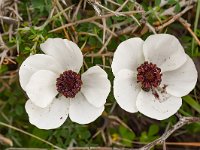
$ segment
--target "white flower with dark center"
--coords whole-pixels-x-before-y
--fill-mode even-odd
[[[104,109],[104,105],[107,97],[110,91],[110,81],[108,80],[106,72],[104,70],[97,66],[92,67],[80,76],[78,73],[83,63],[83,56],[78,46],[74,43],[65,39],[55,38],[53,39],[49,38],[46,42],[40,45],[42,50],[46,54],[36,54],[28,57],[22,64],[19,71],[20,82],[21,86],[25,91],[30,99],[26,102],[25,109],[29,116],[30,123],[42,129],[51,129],[56,128],[60,126],[64,123],[68,116],[74,122],[81,124],[87,124],[93,121],[99,117],[102,113]]]
[[[158,120],[162,120],[167,118],[175,114],[182,105],[182,101],[181,97],[186,95],[194,88],[197,81],[197,72],[194,64],[191,58],[185,53],[183,48],[177,38],[171,35],[167,34],[158,34],[149,36],[145,41],[139,38],[132,38],[125,41],[120,44],[115,52],[112,64],[112,70],[115,76],[114,83],[114,95],[116,100],[120,107],[129,112],[134,113],[138,111],[147,116]]]

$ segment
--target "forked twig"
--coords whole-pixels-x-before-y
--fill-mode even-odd
[[[162,144],[169,136],[177,130],[185,125],[197,122],[200,122],[200,118],[198,117],[180,117],[178,122],[170,129],[166,132],[159,138],[150,143],[139,149],[137,150],[149,150],[153,147],[158,144]]]

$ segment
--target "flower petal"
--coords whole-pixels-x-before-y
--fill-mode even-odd
[[[106,100],[110,91],[111,86],[110,82],[107,77],[107,73],[104,70],[97,66],[95,66],[88,69],[83,75],[82,73],[82,78],[83,84],[81,88],[81,91],[86,98],[88,102],[96,107],[98,107],[103,106],[106,102]]]
[[[143,50],[145,58],[145,60],[151,62],[155,64],[160,68],[162,72],[174,70],[178,68],[186,62],[187,58],[185,54],[184,50],[177,38],[175,36],[167,34],[156,34],[148,37],[145,41],[143,46]]]
[[[29,100],[27,101],[25,107],[26,111],[28,114],[30,123],[36,126],[41,129],[54,129],[59,127],[64,123],[68,116],[69,106],[69,104],[70,100],[69,100],[64,97],[61,97],[57,99],[55,98],[51,104],[47,107],[45,108],[41,108],[35,105]]]
[[[102,113],[104,110],[104,106],[99,107],[95,107],[88,102],[85,97],[80,91],[75,97],[73,100],[72,98],[70,102],[69,115],[70,119],[74,122],[81,124],[87,124],[92,122],[98,118]]]
[[[114,83],[114,96],[117,102],[120,106],[123,109],[129,112],[133,113],[138,111],[137,107],[136,106],[136,100],[137,96],[141,90],[140,86],[139,88],[136,79],[136,77],[132,71],[125,69],[123,70],[122,70],[115,76]]]
[[[74,43],[66,39],[56,38],[49,38],[42,44],[40,46],[43,52],[53,57],[58,61],[59,61],[61,65],[66,69],[64,70],[71,70],[76,72],[80,72],[79,71],[83,63],[83,56],[81,51],[79,47]]]
[[[30,56],[21,64],[19,71],[19,80],[22,88],[25,90],[25,88],[29,81],[32,75],[36,72],[40,70],[48,70],[52,71],[56,73],[62,72],[63,70],[63,69],[60,65],[53,57],[43,54],[38,54]]]
[[[41,70],[33,74],[30,80],[25,89],[26,92],[31,101],[37,106],[42,108],[46,107],[51,103],[54,98],[58,93],[56,89],[56,81],[57,75],[54,73],[50,71],[46,70]]]
[[[137,98],[136,105],[139,111],[140,112],[145,115],[151,118],[159,120],[163,120],[168,118],[176,113],[181,106],[182,104],[182,100],[181,98],[172,96],[168,94],[164,95],[162,93],[158,93],[159,95],[159,99],[154,96],[151,92],[146,92],[142,90],[139,94]]]
[[[115,53],[114,54],[112,65],[112,71],[115,76],[119,71],[123,69],[127,69],[131,70],[136,71],[137,67],[144,62],[143,50],[142,52],[142,50],[144,41],[142,39],[138,38],[132,38],[120,43],[120,44],[117,49]]]
[[[179,68],[173,71],[171,71],[163,73],[162,80],[162,84],[167,85],[166,90],[166,91],[172,95],[179,97],[185,96],[185,95],[189,94],[190,91],[195,87],[197,80],[197,71],[195,67],[194,63],[190,57],[188,55],[187,57],[187,61]]]

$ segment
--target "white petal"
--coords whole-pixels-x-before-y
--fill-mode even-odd
[[[53,57],[58,61],[59,61],[62,66],[67,70],[72,70],[76,72],[80,72],[79,71],[83,63],[83,56],[81,51],[79,47],[74,43],[66,39],[56,38],[49,38],[42,44],[40,46],[43,52]]]
[[[185,54],[184,50],[177,38],[175,36],[167,34],[156,34],[148,37],[145,41],[143,47],[144,57],[145,55],[145,60],[146,60],[155,64],[160,68],[162,72],[173,70],[177,69],[178,68],[186,62],[187,58]]]
[[[151,118],[159,120],[163,120],[168,118],[176,113],[181,106],[182,104],[182,100],[181,98],[172,96],[167,94],[167,95],[159,93],[159,99],[155,97],[152,93],[153,92],[146,92],[142,90],[139,94],[137,98],[136,104],[139,111],[140,112],[145,115]]]
[[[197,71],[195,67],[194,63],[190,57],[188,55],[187,57],[187,61],[181,67],[176,70],[163,73],[162,80],[162,84],[163,84],[167,85],[166,90],[169,93],[175,96],[180,97],[187,95],[195,86],[197,81]]]
[[[41,70],[33,74],[30,80],[25,89],[26,92],[28,96],[35,105],[42,108],[46,107],[51,103],[54,98],[58,93],[56,89],[56,81],[57,75],[54,73],[50,71],[46,70]]]
[[[36,71],[43,70],[48,70],[52,71],[56,73],[61,73],[63,72],[63,68],[60,65],[53,57],[43,54],[37,54],[35,55],[29,56],[22,64],[20,67],[19,72],[19,80],[22,88],[25,90],[25,88],[31,77]]]
[[[123,69],[127,69],[131,70],[136,71],[137,67],[144,62],[143,50],[142,52],[142,50],[144,41],[142,39],[138,38],[132,38],[120,43],[120,44],[117,49],[115,53],[114,54],[112,65],[112,71],[115,76],[119,71]]]
[[[89,103],[81,92],[80,92],[74,97],[76,98],[71,99],[70,103],[69,114],[70,119],[74,122],[81,124],[87,124],[92,122],[98,118],[102,113],[104,110],[104,106],[99,107],[95,107]]]
[[[137,96],[141,90],[141,89],[138,85],[136,79],[136,77],[132,71],[128,70],[122,70],[115,76],[114,83],[114,96],[116,100],[120,107],[128,112],[129,112],[133,113],[138,111],[138,110],[136,106],[136,100]]]
[[[70,100],[63,97],[61,97],[57,99],[54,99],[52,103],[47,107],[46,108],[42,108],[38,107],[31,102],[31,100],[28,100],[26,103],[25,107],[26,111],[28,114],[30,123],[36,126],[41,129],[54,129],[59,127],[64,123],[68,116],[69,106],[69,104]]]
[[[110,91],[111,86],[110,82],[107,77],[107,73],[104,70],[97,66],[95,66],[88,69],[83,75],[82,73],[82,78],[83,84],[81,88],[81,91],[86,98],[88,102],[96,107],[98,107],[103,106],[106,102],[106,100]]]

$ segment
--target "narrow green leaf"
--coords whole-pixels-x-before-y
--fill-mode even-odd
[[[200,113],[200,104],[196,101],[190,96],[185,96],[184,95],[183,100],[188,104],[199,113]]]
[[[178,2],[175,6],[175,9],[174,10],[176,13],[181,11],[181,7],[179,3]]]

